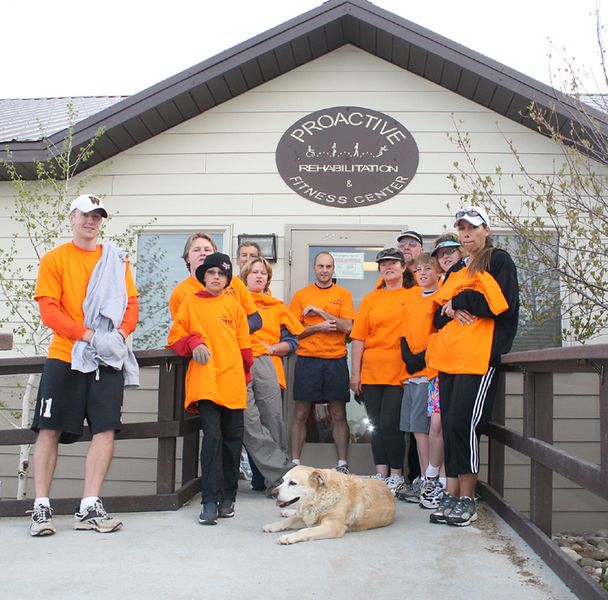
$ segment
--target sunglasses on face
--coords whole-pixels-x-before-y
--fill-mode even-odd
[[[452,248],[446,248],[438,251],[436,255],[438,259],[442,258],[442,257],[451,255],[457,252],[459,248],[455,247],[450,247]]]
[[[417,241],[413,240],[406,240],[408,241],[401,242],[400,241],[398,245],[401,247],[408,247],[413,248],[419,245],[419,243]]]
[[[455,216],[456,220],[461,219],[466,216],[477,217],[481,219],[482,219],[483,223],[487,225],[487,224],[486,220],[482,214],[481,214],[476,210],[461,210],[457,212]]]

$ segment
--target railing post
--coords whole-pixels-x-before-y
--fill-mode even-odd
[[[182,452],[182,487],[198,477],[199,453],[199,443],[200,435],[198,429],[194,431],[183,435]],[[186,367],[183,363],[180,366],[180,375],[179,379],[180,391],[180,397],[185,397],[184,385],[185,379],[183,373]],[[185,411],[182,404],[178,409],[183,421]]]
[[[526,371],[524,378],[524,436],[541,440],[551,443],[553,442],[553,374]],[[552,470],[548,468],[531,458],[530,485],[530,520],[542,530],[546,535],[551,536],[552,530],[552,508],[553,484]]]
[[[156,490],[157,494],[166,494],[175,492],[176,470],[176,437],[159,437],[157,445],[158,450],[157,465],[157,481]],[[158,413],[158,421],[174,421],[176,415],[177,371],[175,363],[166,360],[159,368]]]
[[[504,460],[505,452],[504,445],[490,436],[488,448],[488,483],[499,495],[504,496]],[[505,422],[506,406],[506,372],[501,370],[498,374],[498,383],[492,417],[492,422],[498,425],[504,426]]]

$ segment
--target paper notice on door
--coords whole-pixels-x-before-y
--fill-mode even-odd
[[[364,279],[364,253],[352,252],[337,252],[331,251],[335,261],[335,277],[338,279]]]

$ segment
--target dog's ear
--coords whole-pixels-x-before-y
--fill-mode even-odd
[[[324,475],[321,471],[315,469],[310,473],[309,478],[310,485],[316,488],[323,487],[326,485],[326,479]]]

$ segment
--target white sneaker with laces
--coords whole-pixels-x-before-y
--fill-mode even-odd
[[[77,512],[74,516],[74,521],[73,526],[74,530],[93,530],[102,533],[107,533],[116,531],[124,525],[118,518],[108,514],[103,506],[101,499],[98,499],[94,505],[88,507],[82,512]]]
[[[404,477],[400,475],[391,475],[386,478],[385,482],[391,492],[395,494],[399,488],[403,486],[404,482]]]
[[[35,537],[51,535],[56,533],[56,528],[54,525],[52,517],[52,509],[48,506],[40,504],[35,506],[33,510],[27,512],[32,514],[30,529],[30,535]]]
[[[427,477],[422,485],[419,498],[421,507],[429,509],[433,509],[439,506],[440,498],[442,496],[444,489],[438,477]]]

